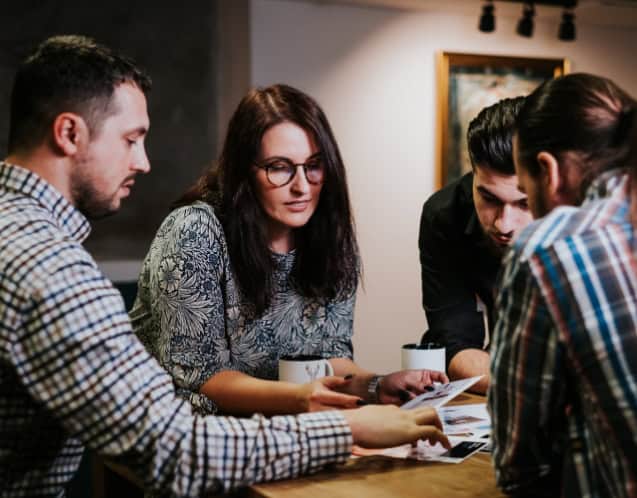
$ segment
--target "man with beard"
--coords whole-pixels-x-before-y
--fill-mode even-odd
[[[419,242],[422,282],[422,298],[429,328],[422,341],[440,343],[445,346],[448,376],[453,379],[484,375],[480,382],[474,385],[473,390],[484,393],[488,385],[489,361],[489,332],[493,322],[493,300],[494,286],[502,255],[517,233],[531,221],[525,194],[519,191],[512,158],[511,135],[516,116],[524,101],[523,97],[505,99],[481,111],[468,126],[467,138],[472,171],[431,196],[424,204],[420,223]]]
[[[8,158],[0,164],[0,485],[2,497],[64,496],[64,488],[76,470],[85,445],[132,468],[153,491],[172,496],[202,496],[225,491],[254,482],[296,476],[348,458],[353,441],[363,446],[391,446],[424,438],[447,443],[434,410],[404,411],[394,406],[377,406],[339,412],[329,411],[268,419],[257,415],[250,419],[193,416],[189,403],[177,398],[171,378],[150,356],[133,333],[121,297],[81,245],[90,231],[89,219],[117,212],[122,199],[129,195],[137,174],[150,171],[143,141],[149,128],[145,94],[151,85],[147,76],[129,60],[84,37],[60,36],[47,39],[18,69],[12,92]]]
[[[493,458],[498,484],[505,492],[516,496],[569,497],[637,497],[637,321],[637,102],[608,79],[587,74],[575,73],[546,82],[528,97],[519,115],[514,138],[515,166],[521,189],[527,194],[531,213],[538,219],[521,232],[503,261],[496,304],[499,315],[493,337],[489,406],[493,428]]]

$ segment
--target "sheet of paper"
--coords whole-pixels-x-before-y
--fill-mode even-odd
[[[473,404],[449,406],[445,406],[438,409],[438,413],[443,425],[443,430],[446,435],[475,439],[479,439],[489,435],[491,430],[491,423],[489,414],[484,402],[479,404]]]
[[[446,383],[448,384],[435,384],[433,391],[428,391],[415,397],[401,406],[402,409],[410,409],[423,406],[430,406],[436,408],[443,406],[452,399],[479,381],[483,376],[478,376]]]
[[[372,450],[354,446],[352,451],[354,456],[362,456],[379,455],[402,459],[409,459],[421,461],[432,461],[448,463],[459,463],[475,453],[487,445],[486,441],[480,440],[461,438],[450,436],[449,440],[452,445],[452,449],[448,450],[439,444],[433,445],[426,441],[420,441],[414,446],[407,444],[390,448],[378,449]]]
[[[487,444],[486,442],[452,437],[448,437],[453,447],[449,450],[447,450],[439,444],[432,446],[425,442],[420,443],[413,449],[411,454],[406,458],[427,461],[434,461],[448,463],[459,463],[477,452]]]

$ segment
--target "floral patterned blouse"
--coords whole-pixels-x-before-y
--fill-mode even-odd
[[[278,375],[278,360],[281,355],[317,354],[327,358],[352,357],[352,335],[354,295],[343,300],[313,299],[303,297],[290,285],[289,278],[295,259],[294,251],[287,254],[271,254],[276,262],[273,297],[270,306],[262,315],[254,317],[252,304],[243,301],[231,265],[223,229],[211,205],[201,202],[172,211],[159,229],[144,262],[138,284],[137,298],[130,314],[135,332],[147,348],[172,375],[179,394],[189,400],[199,413],[215,413],[217,408],[211,400],[199,393],[200,386],[216,373],[223,370],[235,370],[264,379],[276,379]]]

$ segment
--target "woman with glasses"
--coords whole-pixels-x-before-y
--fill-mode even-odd
[[[247,93],[232,116],[219,162],[180,199],[159,229],[143,265],[136,302],[131,313],[136,333],[172,376],[179,390],[201,413],[222,412],[242,415],[259,412],[271,415],[324,409],[353,407],[370,401],[401,402],[426,389],[434,381],[448,381],[442,372],[419,371],[396,372],[381,378],[358,367],[352,360],[353,309],[360,267],[343,162],[325,114],[313,99],[290,86],[276,85]],[[329,359],[336,375],[300,385],[277,381],[280,356],[317,355]]]

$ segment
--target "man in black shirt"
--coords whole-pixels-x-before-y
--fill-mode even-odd
[[[446,347],[447,370],[451,380],[479,375],[486,375],[473,389],[484,393],[488,385],[489,363],[488,349],[490,328],[493,324],[494,286],[503,253],[515,235],[531,221],[526,195],[519,191],[513,163],[511,138],[513,125],[525,97],[506,99],[482,110],[469,126],[467,135],[472,171],[432,195],[424,204],[420,224],[419,243],[422,278],[423,307],[426,313],[429,329],[423,339],[442,343]]]

